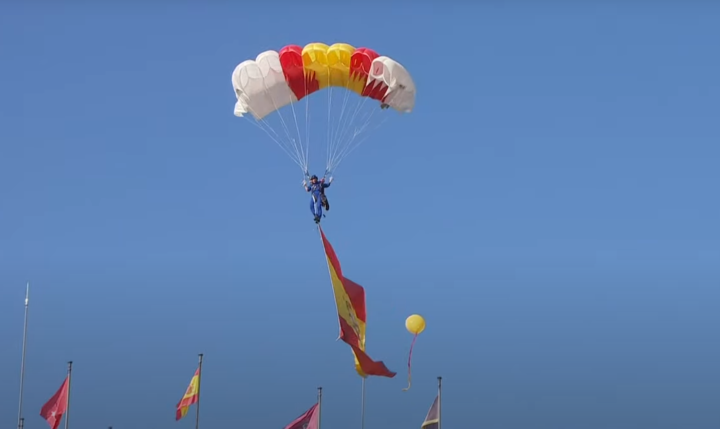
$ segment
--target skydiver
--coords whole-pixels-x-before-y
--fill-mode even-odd
[[[313,214],[315,223],[319,223],[321,219],[323,206],[327,212],[329,209],[329,204],[325,192],[325,188],[329,188],[333,180],[332,176],[327,184],[325,182],[325,178],[319,181],[317,176],[313,175],[310,179],[310,186],[308,186],[307,182],[303,180],[303,186],[307,192],[311,192],[311,197],[310,206],[312,214]]]

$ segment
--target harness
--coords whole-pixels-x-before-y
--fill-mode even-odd
[[[310,185],[310,190],[314,204],[318,202],[316,195],[320,197],[321,204],[323,204],[329,210],[329,205],[327,201],[327,198],[325,194],[325,188],[322,182],[318,182]]]

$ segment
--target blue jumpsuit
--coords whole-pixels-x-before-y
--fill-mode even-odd
[[[308,192],[312,193],[311,194],[310,207],[311,211],[316,218],[322,218],[322,202],[321,193],[324,193],[324,189],[330,187],[330,183],[318,182],[314,183],[316,184],[310,184]]]

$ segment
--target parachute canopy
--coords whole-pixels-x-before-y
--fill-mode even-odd
[[[281,108],[297,101],[317,91],[330,87],[344,87],[360,96],[372,98],[400,112],[411,112],[415,102],[415,87],[410,75],[401,64],[386,56],[382,56],[368,48],[355,48],[349,44],[337,43],[330,46],[321,43],[311,43],[303,48],[296,45],[288,45],[278,52],[270,50],[259,54],[255,60],[248,60],[239,64],[234,71],[232,79],[237,98],[234,115],[241,117],[249,112],[258,120]]]
[[[333,169],[351,150],[356,137],[367,128],[369,121],[361,126],[352,123],[359,116],[358,111],[367,100],[376,100],[382,109],[391,108],[401,113],[411,113],[415,103],[415,85],[409,73],[400,63],[369,48],[357,48],[345,43],[336,43],[330,46],[322,43],[311,43],[303,47],[289,44],[278,51],[271,50],[260,53],[254,60],[246,60],[237,65],[232,75],[232,82],[237,100],[234,110],[235,116],[244,117],[250,114],[259,126],[290,155],[307,174],[310,133],[306,128],[306,141],[303,145],[295,107],[296,103],[321,90],[328,90],[332,93],[333,88],[339,88],[346,93],[344,101],[333,106],[331,94],[328,95],[328,106],[327,135],[328,155],[326,173]],[[289,105],[291,106],[298,138],[290,136],[291,132],[285,120],[281,117],[282,127],[287,139],[281,137],[282,132],[275,131],[265,119]],[[345,113],[348,103],[348,94],[361,100],[353,115]],[[340,111],[338,124],[331,124],[333,108]],[[305,112],[305,127],[309,126],[309,113]]]

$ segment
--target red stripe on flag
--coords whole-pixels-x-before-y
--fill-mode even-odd
[[[359,340],[352,329],[343,318],[339,318],[342,331],[346,334],[341,337],[342,340],[351,347],[357,358],[359,364],[363,373],[367,375],[388,377],[392,378],[397,374],[394,372],[389,370],[385,365],[383,361],[374,361],[358,346]]]
[[[365,291],[363,287],[349,279],[344,277],[342,277],[343,286],[355,310],[356,316],[362,323],[367,323],[366,318],[366,306]]]

